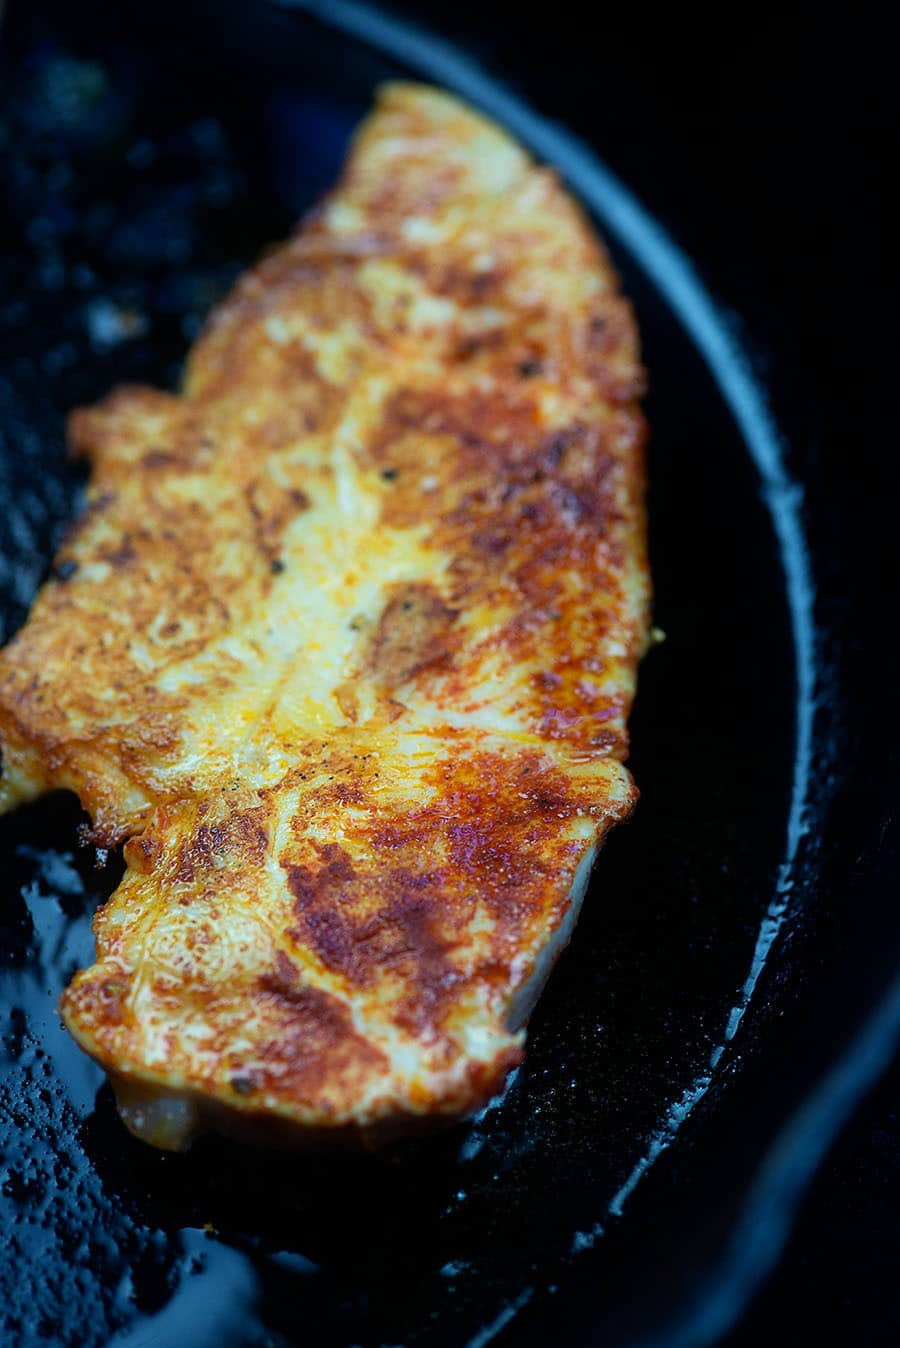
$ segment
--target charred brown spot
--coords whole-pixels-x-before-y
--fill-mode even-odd
[[[268,477],[259,477],[245,487],[245,497],[253,523],[252,527],[257,545],[263,553],[273,574],[277,574],[284,570],[284,562],[280,555],[284,531],[297,516],[310,508],[310,498],[302,488],[284,486]]]
[[[463,305],[482,303],[491,295],[501,291],[508,277],[508,270],[498,266],[475,270],[469,262],[452,262],[433,280],[436,293],[450,297]]]
[[[401,868],[389,874],[388,893],[392,896],[384,908],[360,927],[358,941],[365,949],[367,963],[403,976],[411,994],[400,999],[395,1018],[398,1024],[415,1032],[423,1031],[439,1022],[441,1012],[462,977],[449,958],[452,946],[441,927],[440,906],[443,873],[413,872]]]
[[[171,467],[179,462],[178,456],[170,451],[161,449],[151,449],[143,455],[141,462],[144,468],[152,471]]]
[[[557,469],[560,465],[567,451],[573,444],[577,443],[579,432],[571,430],[554,431],[544,443],[541,458],[546,469],[550,471]]]
[[[285,994],[293,994],[299,987],[301,982],[299,969],[290,959],[282,949],[276,952],[275,970],[272,976],[272,986],[277,988]]]
[[[478,336],[466,339],[460,343],[455,352],[455,359],[459,362],[465,362],[469,361],[479,353],[484,347],[484,343]]]
[[[389,1065],[384,1055],[354,1029],[349,1009],[334,997],[320,989],[301,985],[290,961],[283,957],[275,971],[260,977],[257,996],[271,1026],[271,1033],[258,1045],[256,1055],[261,1064],[254,1074],[260,1088],[284,1092],[299,1102],[309,1102],[327,1110],[329,1098],[336,1105],[351,1101],[361,1085],[374,1073],[387,1072]]]
[[[289,887],[294,894],[301,909],[306,909],[323,891],[332,894],[335,888],[355,878],[355,872],[351,858],[340,845],[328,843],[317,846],[322,863],[321,867],[314,871],[307,867],[298,865],[286,866]]]
[[[342,911],[349,885],[357,877],[350,856],[338,844],[324,844],[317,848],[321,864],[318,868],[283,862],[289,888],[295,897],[294,911],[299,926],[290,932],[297,939],[309,944],[327,967],[347,977],[353,977],[356,966],[353,933]]]
[[[367,986],[382,980],[400,980],[396,1022],[409,1026],[431,1023],[460,977],[448,956],[453,944],[453,918],[444,909],[453,901],[447,887],[446,868],[415,865],[428,838],[420,835],[411,850],[419,856],[404,857],[398,864],[369,850],[368,864],[363,871],[354,866],[343,849],[333,844],[315,846],[323,864],[317,868],[282,862],[295,899],[295,926],[290,933],[294,940],[317,955],[325,967],[354,985]]]
[[[385,461],[396,468],[398,453],[409,460],[410,467],[416,467],[415,448],[418,443],[420,463],[423,436],[450,436],[464,449],[486,452],[513,449],[533,443],[539,425],[533,395],[507,381],[490,394],[474,386],[452,396],[442,389],[401,389],[388,400],[382,415],[382,424],[372,440],[372,452],[376,460]],[[479,465],[468,456],[453,464],[454,471],[468,475]],[[491,466],[482,462],[482,474]]]
[[[363,672],[371,674],[379,685],[387,689],[400,687],[423,669],[447,662],[453,648],[452,627],[458,615],[457,611],[447,605],[434,587],[424,582],[416,582],[397,587],[385,608],[370,641],[363,663]]]
[[[219,820],[202,823],[195,831],[191,831],[179,850],[177,867],[173,878],[178,882],[192,883],[201,875],[226,867],[234,871],[261,863],[268,849],[268,834],[261,821],[261,811],[252,811],[244,814],[234,813]],[[209,814],[210,802],[204,800],[198,807],[198,814]]]
[[[137,554],[132,537],[126,534],[122,539],[120,546],[112,550],[99,553],[100,558],[114,568],[122,568],[128,566],[137,559]]]

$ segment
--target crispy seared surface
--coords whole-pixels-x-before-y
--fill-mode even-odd
[[[522,1054],[521,1020],[572,920],[596,845],[636,795],[625,767],[626,721],[647,629],[639,363],[634,322],[596,238],[558,182],[496,128],[442,92],[393,84],[359,133],[337,189],[290,240],[248,272],[192,349],[182,396],[130,387],[71,417],[71,445],[93,465],[89,499],[22,631],[0,656],[1,803],[7,807],[59,786],[77,791],[102,847],[125,842],[126,877],[96,920],[97,964],[77,976],[61,1002],[69,1030],[113,1074],[128,1123],[157,1145],[184,1145],[197,1127],[272,1124],[286,1133],[374,1135],[422,1118],[458,1116],[486,1101]]]

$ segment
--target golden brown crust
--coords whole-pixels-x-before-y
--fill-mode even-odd
[[[98,963],[76,977],[61,1006],[72,1033],[134,1095],[156,1090],[209,1105],[212,1118],[364,1134],[424,1116],[459,1116],[487,1099],[521,1055],[522,1035],[506,1025],[518,995],[543,968],[606,828],[630,810],[636,793],[622,764],[637,661],[646,642],[648,586],[644,549],[642,379],[635,326],[598,242],[552,174],[455,99],[417,86],[389,86],[359,135],[338,188],[293,238],[246,274],[193,348],[182,397],[129,387],[70,419],[71,448],[92,461],[90,498],[23,630],[0,657],[0,722],[7,805],[58,785],[77,790],[103,846],[126,840],[126,879],[96,921]],[[164,1146],[182,1141],[148,1126],[143,1133]]]

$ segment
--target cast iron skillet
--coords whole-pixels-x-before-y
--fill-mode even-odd
[[[51,798],[0,822],[2,1258],[0,1313],[8,1341],[20,1344],[330,1344],[645,1343],[699,1345],[719,1340],[779,1253],[797,1198],[836,1128],[887,1052],[899,1006],[889,997],[843,1058],[839,1041],[767,1092],[765,1075],[815,902],[824,821],[835,787],[837,685],[813,620],[818,561],[807,546],[804,516],[763,391],[730,328],[668,237],[591,154],[444,45],[358,5],[233,6],[223,24],[208,5],[159,4],[150,15],[115,17],[101,3],[12,5],[0,50],[0,162],[9,205],[0,227],[0,592],[4,639],[21,623],[83,484],[63,452],[64,413],[126,379],[171,385],[205,311],[263,245],[279,236],[334,178],[348,137],[382,79],[415,76],[456,89],[499,119],[560,171],[596,219],[637,308],[651,380],[651,541],[657,620],[668,640],[646,660],[633,725],[633,769],[643,794],[637,814],[603,852],[578,931],[532,1019],[529,1057],[505,1096],[468,1127],[373,1158],[307,1158],[257,1153],[209,1138],[184,1157],[161,1156],[131,1139],[117,1120],[108,1087],[58,1026],[54,1000],[72,972],[91,958],[90,916],[121,874],[116,857],[101,866],[78,843],[79,810],[71,798]]]

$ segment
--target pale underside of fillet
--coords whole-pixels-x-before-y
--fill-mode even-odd
[[[642,381],[635,326],[600,244],[551,171],[536,167],[504,133],[450,96],[420,86],[389,85],[358,134],[338,186],[290,240],[245,274],[191,351],[182,395],[128,387],[71,418],[70,442],[93,466],[88,501],[23,629],[0,656],[1,804],[5,809],[57,787],[77,791],[101,847],[125,842],[126,875],[95,921],[97,959],[62,996],[62,1018],[78,1042],[110,1073],[127,1125],[154,1145],[180,1149],[203,1127],[285,1142],[368,1141],[472,1112],[498,1091],[523,1052],[525,1018],[575,919],[596,849],[609,826],[629,813],[636,793],[623,761],[637,663],[646,641],[649,588],[644,547]]]

